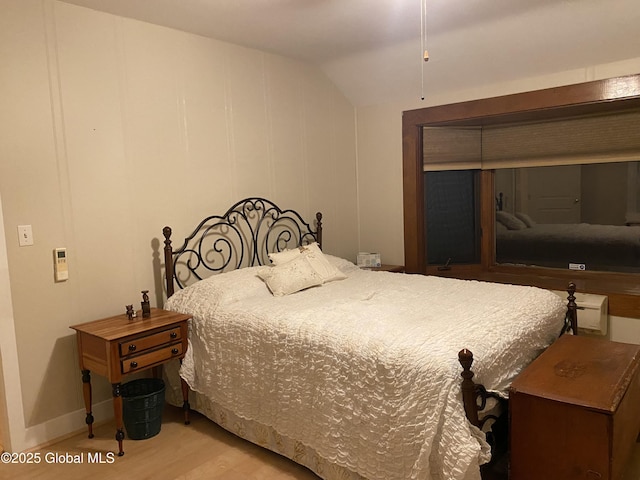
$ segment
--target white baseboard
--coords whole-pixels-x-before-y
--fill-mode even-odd
[[[22,442],[12,442],[12,451],[17,452],[33,449],[39,446],[44,445],[62,437],[64,437],[87,428],[86,423],[86,412],[83,407],[82,409],[66,414],[45,422],[26,428],[24,434],[24,438]],[[92,411],[95,423],[109,421],[114,417],[113,402],[110,398],[109,400],[92,405]]]

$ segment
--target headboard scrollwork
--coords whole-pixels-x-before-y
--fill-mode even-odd
[[[204,219],[185,240],[180,248],[173,250],[171,238],[172,230],[169,226],[163,228],[164,241],[166,289],[168,298],[174,293],[174,284],[181,288],[214,274],[246,267],[269,264],[268,254],[315,242],[322,246],[322,215],[319,211],[316,215],[315,228],[305,221],[298,212],[291,210],[283,210],[270,201],[262,198],[254,197],[238,201],[222,215],[213,215]]]

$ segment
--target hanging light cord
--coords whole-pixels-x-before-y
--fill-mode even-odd
[[[424,93],[424,64],[429,60],[429,56],[428,51],[426,47],[427,43],[426,8],[426,0],[421,0],[421,100],[425,100]]]

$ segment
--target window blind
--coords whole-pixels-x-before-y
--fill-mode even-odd
[[[482,129],[482,168],[487,169],[539,166],[546,166],[631,161],[640,160],[640,112],[630,112],[599,116],[583,117],[537,123],[503,126],[487,126]]]
[[[480,127],[423,127],[423,151],[424,171],[481,169],[482,151],[481,140],[483,135]]]
[[[620,113],[568,118],[541,122],[477,127],[423,127],[423,165],[425,171],[476,169],[489,169],[636,161],[640,160],[640,110]]]

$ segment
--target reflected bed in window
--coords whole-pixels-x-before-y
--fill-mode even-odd
[[[583,265],[585,270],[611,271],[635,273],[640,272],[640,226],[597,225],[584,223],[576,224],[541,224],[531,221],[528,226],[515,215],[497,211],[496,220],[496,262],[500,264],[514,264],[568,269],[570,264]]]

